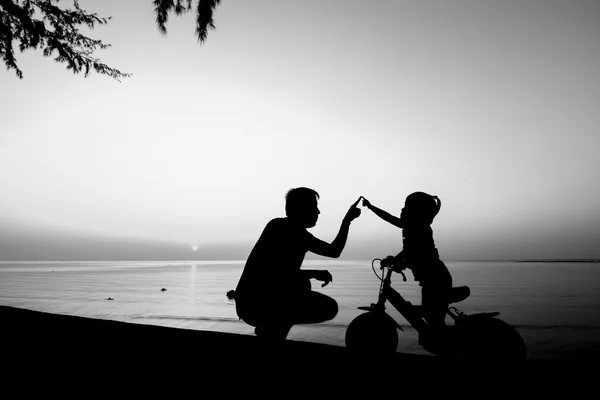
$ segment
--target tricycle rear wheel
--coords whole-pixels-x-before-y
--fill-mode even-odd
[[[460,324],[461,338],[459,355],[465,366],[471,369],[489,368],[507,370],[517,372],[525,368],[527,359],[527,349],[524,341],[516,329],[507,323],[499,319],[480,314],[466,317]]]

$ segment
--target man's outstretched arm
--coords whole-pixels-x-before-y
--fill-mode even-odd
[[[350,223],[360,215],[361,211],[357,206],[361,198],[359,198],[350,208],[342,221],[339,231],[334,240],[330,243],[325,242],[317,238],[313,238],[309,244],[309,248],[308,250],[316,254],[332,258],[338,258],[341,254],[346,244],[349,231]]]

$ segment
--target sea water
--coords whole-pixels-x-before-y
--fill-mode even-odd
[[[198,330],[207,330],[252,335],[254,329],[238,319],[233,302],[227,299],[226,292],[235,288],[243,267],[243,261],[229,261],[163,262],[0,262],[0,305],[10,306],[46,312]],[[468,285],[472,296],[455,306],[465,313],[500,312],[499,318],[515,327],[527,344],[530,358],[544,359],[594,357],[600,347],[600,263],[593,262],[446,262],[456,286]],[[313,281],[313,289],[333,297],[338,302],[339,314],[332,320],[323,324],[293,326],[288,339],[343,346],[347,325],[363,311],[356,308],[376,302],[380,284],[378,269],[373,270],[370,261],[326,261],[310,260],[304,262],[303,269],[327,269],[333,274],[333,282],[321,289],[320,282]],[[400,324],[398,352],[427,354],[418,344],[417,334],[389,303],[386,310]],[[420,288],[408,271],[406,283],[400,275],[394,274],[392,286],[413,304],[420,304]]]

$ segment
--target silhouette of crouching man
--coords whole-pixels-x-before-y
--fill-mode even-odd
[[[323,288],[333,280],[332,276],[328,270],[302,270],[301,267],[307,251],[326,257],[338,258],[345,247],[351,222],[361,214],[357,207],[358,201],[352,205],[343,219],[337,237],[330,243],[320,240],[306,230],[315,226],[320,212],[318,208],[319,193],[311,189],[302,187],[292,189],[286,195],[286,217],[273,219],[267,224],[249,256],[235,291],[236,312],[244,322],[255,327],[256,336],[272,339],[285,339],[293,325],[325,322],[334,318],[338,311],[337,301],[319,292],[312,291],[311,278],[321,282]]]

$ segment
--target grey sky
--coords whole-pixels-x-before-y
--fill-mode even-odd
[[[22,224],[52,226],[59,230],[186,243],[186,247],[254,242],[269,218],[283,215],[283,196],[290,187],[309,185],[321,193],[321,218],[313,233],[326,240],[332,239],[348,206],[360,195],[392,213],[399,213],[405,197],[417,189],[439,195],[444,205],[433,226],[442,257],[456,259],[600,257],[599,125],[600,103],[600,4],[596,1],[474,1],[276,1],[224,0],[214,13],[217,30],[209,32],[207,43],[199,45],[194,35],[193,15],[170,19],[166,38],[157,32],[151,1],[87,1],[81,1],[83,8],[114,19],[91,34],[113,45],[96,56],[134,77],[119,83],[103,76],[75,77],[62,66],[31,51],[17,56],[25,78],[19,81],[11,70],[0,73],[2,128],[0,135],[0,213]],[[371,258],[400,250],[401,233],[366,210],[353,225],[345,257]],[[203,257],[201,251],[181,257]]]

